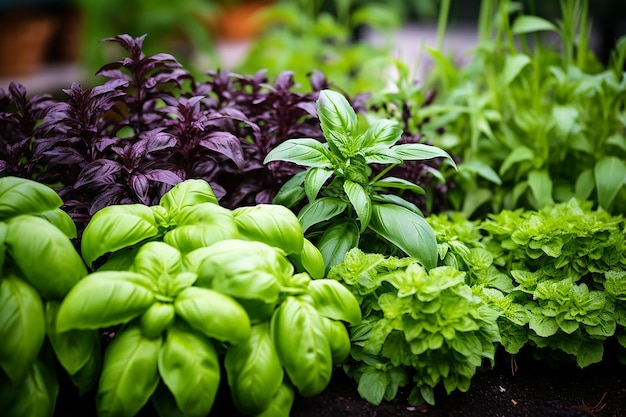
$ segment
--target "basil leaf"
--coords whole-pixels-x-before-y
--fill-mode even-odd
[[[3,415],[21,417],[48,417],[53,415],[59,390],[59,385],[54,368],[50,362],[42,359],[37,359],[30,368],[28,373],[11,397],[8,408],[3,408]],[[0,390],[4,392],[12,389],[14,387],[5,387],[0,379]]]
[[[294,213],[286,207],[278,205],[263,204],[259,204],[255,206],[243,207],[238,208],[233,211],[233,215],[241,236],[247,239],[262,242],[269,245],[283,250],[286,254],[299,253],[302,251],[304,237],[302,227]]]
[[[163,343],[161,338],[151,340],[144,337],[138,327],[129,327],[118,333],[108,346],[104,358],[102,373],[100,378],[96,400],[98,417],[134,416],[147,402],[156,389],[159,381],[158,365],[159,352]]]
[[[195,179],[188,179],[174,186],[171,190],[164,194],[160,201],[159,205],[165,209],[172,218],[176,217],[180,211],[187,207],[193,206],[204,203],[212,203],[217,205],[218,201],[209,183],[203,180]]]
[[[359,324],[361,320],[361,312],[359,303],[353,294],[342,284],[335,280],[329,279],[319,279],[311,281],[308,287],[309,293],[312,296],[315,308],[321,315],[332,319],[345,321],[353,325]]]
[[[303,249],[299,254],[292,254],[287,257],[294,263],[300,272],[306,271],[312,278],[316,279],[324,277],[325,272],[324,265],[324,260],[322,255],[318,248],[305,238],[304,240]]]
[[[370,125],[364,134],[363,141],[363,148],[384,147],[390,147],[396,143],[401,138],[402,130],[395,121],[382,119],[383,120],[377,120],[370,124]]]
[[[357,214],[360,224],[360,233],[362,233],[367,227],[370,221],[372,214],[372,206],[369,194],[361,184],[350,180],[345,180],[343,186],[344,191],[348,197]]]
[[[174,396],[177,406],[185,416],[198,417],[206,416],[213,406],[220,383],[220,366],[217,353],[212,343],[202,335],[184,327],[177,325],[169,329],[164,343],[158,358],[158,368],[165,384]]]
[[[308,167],[330,168],[332,165],[332,157],[328,149],[318,140],[310,138],[303,138],[299,139],[290,139],[281,143],[271,150],[263,161],[264,165],[274,161],[285,161]]]
[[[304,181],[304,190],[307,197],[310,202],[312,202],[316,199],[318,194],[320,190],[329,178],[333,175],[333,171],[331,169],[317,168],[312,168],[307,171]]]
[[[354,222],[349,220],[347,221],[334,223],[324,231],[317,244],[317,246],[322,254],[324,260],[326,272],[333,266],[341,262],[349,250],[358,246],[360,234],[359,229]]]
[[[5,220],[18,215],[39,214],[62,207],[63,202],[57,193],[49,187],[38,182],[22,178],[7,176],[0,179],[0,220]]]
[[[312,201],[304,206],[300,211],[298,215],[298,218],[302,226],[303,231],[306,232],[311,226],[330,219],[344,212],[348,206],[346,202],[338,198],[328,197],[325,197]]]
[[[357,117],[355,112],[345,97],[339,93],[327,89],[320,92],[317,104],[317,111],[322,129],[327,140],[331,141],[332,132],[345,137],[349,137],[355,133],[357,129]],[[342,146],[338,146],[340,149]]]

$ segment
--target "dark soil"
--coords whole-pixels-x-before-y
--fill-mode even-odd
[[[313,398],[297,397],[291,412],[291,417],[514,417],[626,417],[626,365],[620,364],[614,356],[609,355],[600,363],[581,369],[572,364],[557,364],[536,360],[529,354],[513,356],[500,353],[493,368],[480,369],[472,380],[471,388],[464,393],[458,391],[446,396],[444,391],[436,393],[436,406],[411,407],[406,400],[408,389],[400,392],[395,400],[375,406],[362,399],[358,393],[356,383],[347,377],[341,369],[337,369],[327,389],[320,395]],[[62,392],[54,417],[95,417],[94,399],[90,394],[78,399],[73,392]],[[209,417],[240,417],[230,402],[228,391],[224,386]],[[148,405],[136,417],[157,417],[155,411]],[[512,365],[518,368],[512,372]]]

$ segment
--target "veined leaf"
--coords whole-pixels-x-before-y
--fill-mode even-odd
[[[231,297],[210,289],[191,286],[184,289],[176,298],[174,306],[177,315],[183,319],[192,327],[208,337],[233,343],[240,343],[246,340],[250,334],[250,320],[244,308]]]
[[[77,238],[77,232],[76,225],[71,217],[66,212],[59,208],[60,209],[55,209],[44,212],[38,214],[38,216],[43,218],[49,222],[63,232],[69,239],[73,239]]]
[[[57,331],[62,332],[73,329],[97,329],[128,322],[143,313],[155,300],[155,290],[156,284],[149,278],[143,275],[128,271],[99,271],[91,274],[82,279],[73,287],[62,301],[57,318]]]
[[[404,161],[413,160],[423,160],[441,157],[441,158],[445,158],[446,161],[456,169],[456,164],[449,154],[444,150],[434,146],[430,145],[414,143],[406,144],[397,145],[392,148]]]
[[[361,320],[361,311],[360,306],[354,295],[341,283],[332,279],[319,279],[311,281],[308,288],[316,309],[322,316],[337,320],[341,320],[349,323],[353,325],[359,324]]]
[[[311,226],[330,219],[340,214],[346,210],[348,204],[339,198],[328,197],[324,197],[313,201],[304,206],[298,214],[298,218],[302,226],[303,231],[306,232]]]
[[[28,374],[38,355],[45,337],[45,322],[43,304],[39,294],[30,284],[14,275],[8,275],[0,279],[0,331],[0,369],[16,384]]]
[[[324,260],[322,255],[318,248],[305,238],[304,240],[303,249],[299,254],[293,254],[289,255],[289,259],[299,268],[298,271],[306,271],[312,278],[316,279],[323,278],[325,273],[324,264]]]
[[[278,390],[283,382],[284,372],[269,332],[269,320],[253,326],[250,337],[241,344],[229,347],[225,356],[224,363],[227,374],[229,387],[236,407],[246,415],[256,415],[268,408]]]
[[[316,199],[318,194],[320,190],[329,178],[333,175],[333,171],[328,169],[320,168],[312,168],[307,171],[304,181],[304,190],[309,201],[312,202]]]
[[[164,194],[160,201],[159,205],[165,208],[171,217],[177,216],[180,211],[185,208],[191,206],[204,203],[209,203],[218,204],[217,198],[208,182],[198,179],[188,179],[178,184]]]
[[[152,241],[147,243],[141,247],[135,256],[131,271],[151,278],[155,284],[165,287],[164,283],[159,282],[160,278],[164,276],[167,277],[176,275],[182,271],[182,255],[180,251],[173,247],[165,243],[156,241]]]
[[[188,417],[204,417],[209,413],[213,406],[221,380],[219,361],[217,352],[211,341],[202,335],[179,325],[175,325],[168,330],[166,338],[158,357],[158,367],[160,375],[174,397],[178,408]]]
[[[387,188],[392,188],[404,190],[408,190],[422,195],[425,194],[425,190],[420,186],[409,181],[401,178],[393,177],[386,177],[370,184],[373,186]]]
[[[22,178],[7,176],[0,179],[0,220],[4,220],[18,215],[43,213],[61,207],[63,201],[55,191],[46,185],[30,180]]]
[[[104,207],[95,214],[89,222],[84,231],[81,242],[81,253],[88,266],[104,254],[134,245],[146,239],[156,236],[159,232],[153,212],[149,207],[142,204],[130,204],[128,205],[117,205]]]
[[[381,120],[376,120],[371,124],[363,135],[363,148],[384,147],[388,148],[395,144],[402,136],[402,130],[395,121],[383,119]]]
[[[395,149],[382,146],[373,147],[364,149],[360,153],[364,158],[366,163],[369,164],[375,163],[382,164],[399,164],[403,163],[403,159],[395,150]]]
[[[233,211],[234,219],[242,237],[251,240],[258,241],[283,250],[286,254],[299,253],[302,249],[304,236],[302,227],[295,214],[289,209],[281,205],[259,204],[258,205],[238,208]]]
[[[372,211],[373,213],[370,228],[378,234],[405,252],[407,255],[416,259],[427,269],[434,268],[437,264],[438,256],[437,247],[437,243],[433,229],[426,221],[423,217],[403,207],[389,204],[374,204]]]
[[[271,150],[265,158],[263,162],[265,164],[274,161],[280,160],[295,163],[302,166],[328,168],[332,167],[330,151],[318,140],[310,138],[303,138],[299,139],[290,139],[280,144]]]
[[[103,417],[134,416],[147,402],[156,389],[159,381],[158,364],[159,352],[163,343],[162,338],[150,340],[144,337],[138,327],[129,327],[118,333],[109,345],[104,357],[102,373],[100,378],[96,400],[98,416]]]
[[[279,204],[291,209],[299,203],[306,196],[303,184],[306,176],[309,172],[309,170],[299,172],[291,177],[280,189],[272,202],[274,204]]]
[[[349,220],[331,224],[322,235],[316,245],[322,254],[324,260],[326,272],[333,266],[343,261],[346,253],[351,249],[358,246],[360,236],[359,229],[354,221]]]
[[[356,134],[357,124],[357,117],[355,112],[345,97],[339,93],[327,89],[321,91],[317,103],[317,109],[318,115],[322,129],[328,141],[332,141],[331,132],[335,132],[344,136],[349,137]]]
[[[372,214],[372,204],[369,195],[362,185],[356,182],[349,180],[345,180],[343,186],[344,191],[348,197],[357,214],[360,224],[360,232],[362,233],[367,227],[370,221]]]

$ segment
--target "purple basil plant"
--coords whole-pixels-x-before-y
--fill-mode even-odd
[[[293,73],[285,71],[271,82],[263,71],[248,76],[224,71],[208,71],[203,80],[197,80],[169,54],[143,55],[142,48],[145,36],[134,38],[127,35],[120,35],[106,40],[120,45],[129,56],[105,65],[97,73],[104,81],[90,89],[76,83],[63,91],[65,97],[57,100],[46,94],[28,98],[24,87],[13,82],[7,91],[0,89],[0,176],[13,175],[32,179],[52,186],[64,200],[63,208],[75,220],[80,235],[93,213],[108,205],[138,203],[149,205],[157,204],[162,195],[179,182],[191,178],[208,180],[222,206],[230,208],[271,202],[281,186],[303,168],[286,162],[262,163],[266,155],[278,144],[290,138],[309,137],[324,140],[316,112],[316,103],[320,90],[333,87],[319,71],[310,73],[310,92],[296,92]],[[434,181],[427,171],[434,168],[425,166],[407,167],[406,174],[421,184]],[[364,95],[354,97],[351,102],[357,111],[368,111]]]

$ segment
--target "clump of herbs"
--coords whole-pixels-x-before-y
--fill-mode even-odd
[[[353,249],[346,254],[344,261],[331,269],[327,277],[339,280],[350,289],[361,305],[363,319],[360,325],[351,326],[352,354],[344,363],[344,370],[358,382],[358,390],[362,397],[374,404],[395,398],[399,388],[412,383],[409,399],[410,404],[435,403],[434,388],[442,384],[448,394],[455,390],[468,391],[473,374],[488,360],[493,366],[494,356],[500,337],[497,322],[499,313],[465,283],[465,273],[451,266],[440,266],[426,271],[415,259],[389,257],[379,254],[367,254],[358,249]]]

